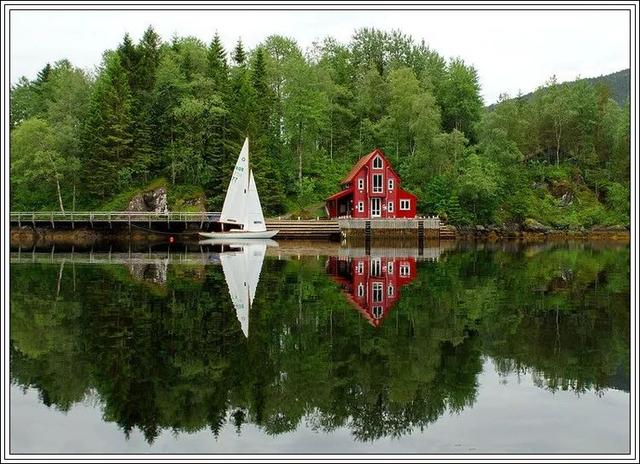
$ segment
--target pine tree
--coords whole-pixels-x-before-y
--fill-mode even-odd
[[[262,204],[267,212],[282,212],[280,207],[284,200],[284,192],[282,186],[282,181],[278,166],[280,150],[277,129],[273,123],[274,119],[274,105],[275,97],[267,81],[265,56],[262,48],[258,48],[254,54],[251,72],[251,84],[253,89],[254,101],[253,121],[251,121],[252,143],[252,162],[254,169],[255,177],[258,188],[262,192]]]
[[[138,51],[132,41],[128,33],[125,33],[122,44],[118,47],[117,52],[119,56],[121,65],[127,73],[129,85],[132,92],[135,93],[138,88],[139,56]]]
[[[143,91],[152,91],[154,83],[156,71],[160,61],[160,46],[161,42],[159,36],[150,25],[145,32],[138,46],[139,64],[140,86]]]
[[[233,57],[234,62],[239,66],[245,65],[244,64],[246,60],[246,56],[243,45],[241,39],[239,39],[234,50]]]
[[[47,63],[44,68],[40,70],[37,74],[37,76],[34,82],[36,86],[41,86],[46,83],[49,79],[50,75],[51,75],[52,67],[49,62]]]
[[[105,58],[105,64],[94,86],[85,131],[86,146],[84,163],[85,187],[90,194],[101,199],[107,198],[111,194],[129,186],[132,165],[131,148],[133,137],[131,133],[131,94],[129,89],[127,73],[121,64],[119,54],[110,52]]]
[[[207,53],[208,75],[213,81],[216,89],[220,91],[224,85],[226,85],[228,78],[228,66],[226,60],[226,53],[222,45],[218,34],[216,33],[210,45]]]

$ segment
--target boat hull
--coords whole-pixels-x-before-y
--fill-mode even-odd
[[[232,230],[234,231],[220,232],[198,232],[201,236],[212,239],[227,239],[232,241],[236,240],[253,239],[268,239],[274,237],[278,232],[277,230],[273,231],[252,231]]]

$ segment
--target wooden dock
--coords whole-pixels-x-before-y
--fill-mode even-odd
[[[312,240],[317,239],[339,239],[341,230],[338,221],[330,220],[284,220],[266,219],[266,226],[268,230],[279,230],[278,234],[275,238],[300,239]]]
[[[10,212],[10,223],[12,228],[27,228],[35,230],[62,230],[91,229],[108,232],[129,232],[136,231],[153,233],[197,235],[197,231],[212,231],[219,222],[220,212],[169,212],[165,213],[147,212],[106,211],[92,212],[46,212]],[[410,219],[346,219],[331,220],[319,219],[312,220],[266,219],[267,230],[278,230],[278,239],[324,240],[385,238],[428,239],[455,239],[455,231],[442,225],[437,217]]]

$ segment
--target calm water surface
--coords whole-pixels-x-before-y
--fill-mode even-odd
[[[283,241],[279,247],[255,244],[249,247],[205,246],[201,250],[152,250],[146,253],[13,252],[11,267],[11,451],[15,453],[96,452],[220,452],[447,453],[514,452],[626,453],[629,449],[630,248],[599,244],[459,246],[446,250],[434,245],[420,253],[412,249],[342,249],[318,255],[289,250]]]

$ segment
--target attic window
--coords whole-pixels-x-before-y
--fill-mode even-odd
[[[383,167],[383,162],[381,157],[380,156],[376,156],[373,160],[373,161],[372,165],[374,169],[382,169]]]

